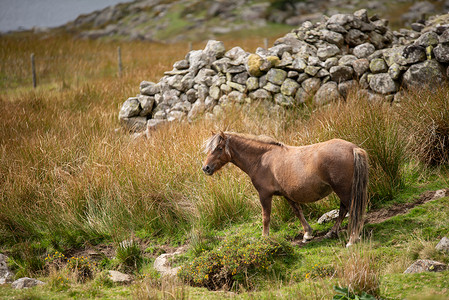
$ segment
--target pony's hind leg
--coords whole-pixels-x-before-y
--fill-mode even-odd
[[[334,225],[331,229],[325,236],[325,238],[334,238],[338,237],[338,232],[340,228],[341,224],[345,217],[348,211],[346,205],[345,205],[342,203],[340,204],[339,215]]]
[[[307,242],[307,241],[312,239],[313,237],[313,230],[312,228],[306,220],[303,213],[299,203],[293,201],[287,198],[286,199],[292,207],[293,210],[296,216],[299,218],[304,230],[303,242]]]

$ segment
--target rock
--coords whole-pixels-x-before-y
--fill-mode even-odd
[[[339,65],[338,64],[338,58],[334,57],[330,57],[332,58],[328,58],[323,64],[323,65],[326,70],[330,70],[331,67]]]
[[[353,69],[355,73],[358,77],[360,77],[365,73],[368,71],[369,67],[370,64],[368,59],[364,58],[360,59],[358,59],[353,61],[352,64]]]
[[[215,85],[212,85],[209,90],[209,94],[213,99],[217,100],[219,99],[221,95],[221,91],[219,87]]]
[[[396,63],[395,63],[391,65],[388,70],[388,73],[393,80],[398,80],[400,77],[404,68],[405,67],[402,67]]]
[[[330,72],[329,70],[330,74],[332,81],[338,82],[337,83],[352,79],[353,75],[353,70],[351,67],[347,66],[333,66],[335,67],[331,67]]]
[[[270,82],[268,82],[264,87],[263,85],[263,89],[264,89],[268,91],[273,93],[277,93],[280,92],[280,87],[277,85]]]
[[[357,82],[354,80],[350,80],[348,81],[342,82],[339,84],[338,85],[338,90],[341,96],[345,99],[346,99],[348,95],[350,90],[357,86]]]
[[[383,95],[393,93],[397,91],[398,89],[398,84],[390,77],[388,73],[382,73],[373,75],[369,81],[369,85],[372,90]]]
[[[142,81],[140,84],[140,94],[148,96],[153,96],[158,93],[160,92],[160,86],[155,83],[146,81]]]
[[[357,29],[350,29],[346,35],[345,38],[346,43],[353,47],[362,44],[368,40],[368,36],[361,31]]]
[[[435,47],[439,42],[439,38],[437,34],[434,32],[430,31],[423,34],[414,42],[414,45],[424,47],[431,46]]]
[[[317,223],[319,224],[323,224],[331,221],[337,218],[338,218],[339,214],[339,209],[335,209],[335,210],[330,211],[324,214],[318,219]],[[348,217],[349,215],[349,213],[347,213],[345,217]]]
[[[426,85],[435,84],[442,84],[445,80],[445,75],[441,67],[437,61],[433,60],[428,60],[421,63],[415,64],[410,67],[404,74],[403,79],[403,84],[407,87],[422,87]]]
[[[305,92],[310,94],[311,93],[315,93],[319,88],[321,84],[321,83],[320,79],[316,78],[309,78],[304,81],[303,81],[301,85]]]
[[[310,66],[307,66],[305,70],[303,71],[307,74],[313,77],[314,75],[315,77],[321,68],[317,66],[313,66],[309,65]]]
[[[357,60],[357,57],[353,55],[345,55],[341,57],[338,62],[338,65],[343,66],[351,66],[353,62],[353,61]]]
[[[204,53],[208,56],[210,61],[208,62],[210,63],[215,60],[219,59],[223,57],[226,51],[225,47],[223,42],[214,40],[209,40],[204,50]]]
[[[249,54],[240,47],[235,47],[226,52],[224,56],[230,59],[231,59],[231,64],[236,66],[239,65],[244,65],[246,61]]]
[[[267,80],[272,83],[278,85],[282,85],[282,84],[287,76],[287,72],[281,69],[273,68],[269,70],[267,74]]]
[[[186,59],[188,60],[189,64],[189,72],[193,75],[191,76],[196,76],[196,75],[199,70],[207,65],[207,61],[204,59],[203,50],[192,50],[187,54]]]
[[[363,43],[363,44],[356,46],[353,50],[353,54],[358,58],[365,58],[374,53],[375,51],[375,46],[369,43]]]
[[[131,283],[133,279],[131,275],[125,274],[118,271],[112,270],[110,270],[108,271],[109,277],[112,281],[112,282],[120,284],[129,284]]]
[[[412,23],[411,26],[412,30],[416,31],[417,32],[421,32],[425,27],[425,25],[420,23]]]
[[[123,104],[120,110],[119,115],[119,119],[129,118],[134,117],[139,115],[141,111],[140,103],[137,97],[129,97]]]
[[[440,262],[435,261],[431,260],[421,259],[416,261],[404,271],[404,274],[410,274],[426,272],[438,272],[443,271],[447,269],[447,265]]]
[[[248,73],[252,76],[260,77],[263,73],[260,69],[261,66],[264,60],[259,55],[255,54],[250,54],[252,55],[249,55],[247,60],[246,63],[246,69]]]
[[[142,117],[138,116],[140,117],[121,118],[120,121],[120,123],[125,126],[125,128],[131,132],[137,132],[142,131],[146,129],[147,118],[146,117]]]
[[[334,56],[340,53],[340,51],[339,47],[333,44],[329,44],[325,46],[318,48],[317,53],[318,58],[319,58],[322,60],[326,60],[326,59]]]
[[[292,63],[291,68],[292,69],[299,72],[303,72],[307,66],[307,64],[304,59],[300,58],[295,58]]]
[[[439,251],[449,253],[449,238],[445,237],[444,236],[436,246],[435,249]]]
[[[179,248],[176,252],[172,253],[166,253],[161,255],[155,259],[154,264],[154,269],[160,273],[161,273],[161,276],[176,276],[177,273],[180,267],[172,268],[170,267],[169,258],[173,257],[182,253],[183,249],[184,248]]]
[[[189,63],[188,61],[184,59],[185,60],[181,60],[174,63],[173,68],[178,70],[182,70],[190,68],[189,67]]]
[[[150,96],[140,95],[137,97],[140,104],[141,110],[139,115],[144,117],[151,114],[155,100],[154,97]]]
[[[174,110],[175,111],[170,111],[167,115],[167,121],[171,122],[176,121],[180,121],[184,119],[187,115],[186,112],[182,111]]]
[[[433,52],[437,61],[443,63],[449,63],[449,44],[439,44],[438,46],[433,49]]]
[[[264,89],[257,89],[256,91],[249,93],[249,96],[251,100],[265,100],[270,101],[272,100],[272,96],[271,93]]]
[[[162,119],[151,119],[147,121],[147,128],[145,132],[146,137],[148,138],[151,136],[151,132],[155,131],[156,130],[162,125],[166,123],[167,123],[167,121]]]
[[[445,189],[440,189],[442,190],[437,190],[433,196],[431,200],[433,201],[434,200],[440,199],[446,197],[447,193],[447,190]]]
[[[339,47],[343,46],[344,42],[344,36],[340,33],[323,29],[325,30],[321,30],[321,32],[323,39],[329,43],[331,43],[336,45]]]
[[[14,275],[8,267],[7,262],[7,256],[0,254],[0,285],[7,283],[12,281]]]
[[[12,282],[11,287],[15,289],[21,289],[33,287],[39,285],[44,285],[45,283],[36,279],[25,277],[24,277]]]
[[[332,81],[324,84],[319,88],[314,97],[314,103],[317,105],[322,105],[335,101],[341,100],[341,97],[339,92],[338,89],[337,83]]]
[[[439,43],[444,44],[448,44],[449,42],[449,29],[445,29],[443,33],[439,36]]]
[[[199,99],[195,101],[195,102],[192,106],[192,107],[187,116],[188,120],[192,121],[205,111],[205,103]]]
[[[387,64],[385,63],[384,59],[380,58],[376,58],[376,59],[371,60],[369,67],[372,73],[374,73],[374,74],[387,72],[388,68]]]
[[[231,88],[240,92],[243,93],[246,91],[246,87],[244,85],[229,81],[225,84]]]
[[[294,96],[297,90],[300,86],[301,85],[294,80],[287,78],[282,84],[280,90],[283,95],[288,96]]]
[[[293,106],[295,101],[294,101],[293,97],[285,95],[284,95],[281,93],[277,93],[274,97],[275,103],[281,106],[282,107],[291,107]]]
[[[227,95],[229,100],[236,103],[244,103],[245,99],[245,97],[243,93],[238,91],[233,91]]]
[[[422,47],[412,45],[410,46],[403,46],[387,49],[383,52],[383,56],[388,66],[390,66],[395,63],[396,63],[402,66],[415,63],[426,60],[426,56],[425,51]]]

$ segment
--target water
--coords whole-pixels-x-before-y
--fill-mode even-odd
[[[0,0],[0,32],[5,32],[13,30],[26,29],[30,29],[34,27],[54,27],[62,25],[77,18],[81,14],[89,13],[118,3],[131,2],[124,0],[37,0]]]

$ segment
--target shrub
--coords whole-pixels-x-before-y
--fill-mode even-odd
[[[421,161],[429,165],[449,164],[449,89],[446,87],[437,87],[431,91],[426,89],[417,89],[409,91],[405,97],[399,114],[401,122],[409,136],[412,148],[414,152]]]
[[[133,269],[137,270],[141,267],[143,260],[142,253],[139,244],[132,240],[126,240],[119,243],[119,244],[116,250],[116,257],[120,264],[126,269]]]
[[[84,282],[89,279],[93,278],[93,276],[97,268],[95,262],[90,261],[87,257],[82,256],[80,257],[72,257],[67,260],[67,266],[66,264],[67,269],[71,272],[74,278],[77,282]]]
[[[252,284],[248,280],[248,274],[267,271],[277,258],[292,256],[293,251],[290,245],[286,243],[282,243],[270,238],[249,238],[241,234],[226,238],[217,249],[206,251],[192,261],[183,265],[178,273],[179,277],[196,286],[203,286],[213,290],[224,288],[231,288],[236,284],[244,283],[248,288]]]

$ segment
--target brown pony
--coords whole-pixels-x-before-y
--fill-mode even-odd
[[[363,225],[363,217],[367,203],[368,163],[368,157],[366,151],[351,143],[340,139],[333,139],[325,142],[299,147],[287,146],[267,136],[257,136],[226,132],[221,132],[214,135],[205,142],[205,150],[207,157],[202,169],[207,175],[211,175],[229,162],[234,164],[249,175],[254,186],[258,192],[262,208],[263,228],[263,235],[268,237],[272,200],[273,195],[283,195],[292,207],[295,214],[299,219],[305,231],[303,242],[312,239],[312,229],[305,219],[300,204],[318,201],[334,191],[340,199],[340,205],[339,216],[335,224],[325,237],[337,236],[339,228],[347,212],[349,211],[349,225],[348,230],[350,237],[347,246],[351,245],[357,241]]]

